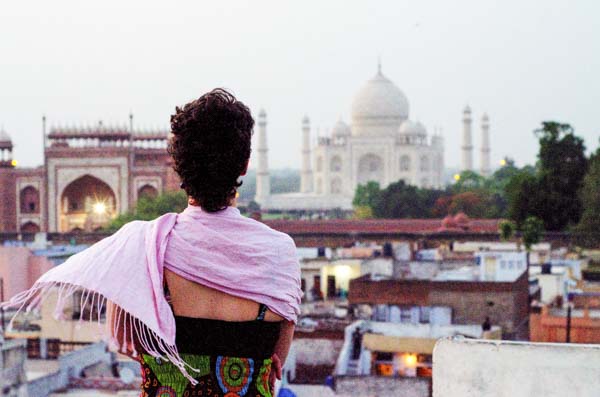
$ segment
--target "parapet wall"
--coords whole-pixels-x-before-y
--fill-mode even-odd
[[[440,340],[436,345],[433,356],[433,397],[532,397],[536,396],[551,397],[596,397],[600,395],[600,345],[558,344],[514,342],[501,341],[497,342],[454,338]]]

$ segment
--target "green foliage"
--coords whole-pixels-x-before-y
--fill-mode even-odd
[[[516,226],[513,221],[504,220],[499,223],[499,231],[500,237],[502,241],[509,241],[514,235],[516,230]]]
[[[459,179],[451,188],[452,191],[458,193],[470,191],[480,189],[484,187],[485,182],[485,178],[479,174],[473,171],[463,171],[460,175]]]
[[[370,208],[374,216],[380,218],[422,218],[439,217],[462,212],[473,218],[510,218],[514,223],[513,227],[521,231],[538,225],[527,219],[532,217],[543,222],[542,229],[553,231],[564,230],[582,220],[577,230],[587,230],[589,235],[594,230],[600,230],[600,170],[590,171],[590,175],[584,179],[588,165],[583,140],[575,135],[571,125],[549,121],[542,123],[541,128],[535,131],[540,143],[537,165],[517,168],[513,160],[506,158],[504,165],[487,178],[472,171],[462,172],[458,181],[444,191],[429,189],[420,189],[402,182],[396,182],[383,189],[373,182],[357,188],[353,203],[356,209],[355,216],[370,216],[365,207]]]
[[[579,240],[582,245],[588,247],[598,247],[600,244],[600,146],[590,159],[588,172],[584,178],[583,185],[579,195],[583,208],[583,212],[580,220],[574,231],[580,236]]]
[[[543,122],[542,127],[536,131],[540,141],[539,162],[539,183],[540,206],[538,215],[543,221],[547,230],[562,230],[572,224],[576,224],[579,220],[583,211],[583,207],[581,201],[577,195],[582,186],[584,177],[588,167],[588,161],[585,155],[585,146],[582,139],[574,135],[573,129],[570,125],[553,122]]]
[[[430,218],[434,216],[432,210],[437,200],[443,195],[443,191],[428,189],[421,189],[411,185],[407,185],[404,181],[399,181],[389,185],[386,189],[382,190],[374,206],[372,207],[375,217],[382,218]]]
[[[534,216],[530,216],[524,220],[521,230],[523,243],[527,251],[530,251],[531,247],[535,244],[540,242],[544,232],[544,224],[542,220]]]
[[[255,212],[259,212],[261,209],[260,205],[256,202],[256,201],[252,200],[248,203],[247,207],[247,211],[251,213]]]
[[[526,170],[518,171],[511,176],[505,188],[508,201],[508,216],[520,226],[528,216],[536,216],[542,220],[546,230],[559,231],[578,222],[583,211],[582,203],[577,194],[583,183],[583,178],[588,167],[588,161],[585,155],[585,146],[582,139],[574,135],[573,129],[570,125],[551,121],[542,123],[542,127],[535,132],[539,139],[540,146],[537,168],[533,174]]]
[[[367,206],[355,206],[354,209],[353,218],[356,219],[369,219],[373,218],[373,211],[371,207]]]
[[[147,197],[143,197],[139,199],[134,210],[118,216],[107,226],[108,230],[113,231],[117,230],[125,224],[134,220],[151,220],[170,212],[182,212],[187,206],[188,197],[183,190],[163,193],[154,198]]]
[[[536,176],[524,171],[520,171],[512,176],[505,188],[506,196],[508,203],[508,217],[515,222],[518,229],[528,216],[538,213],[539,203],[540,197],[538,193],[539,182]]]
[[[372,209],[376,206],[378,201],[381,194],[379,183],[371,181],[365,185],[359,184],[356,189],[352,205],[356,207],[367,206]]]

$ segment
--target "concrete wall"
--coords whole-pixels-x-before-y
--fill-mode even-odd
[[[99,342],[65,354],[58,359],[59,363],[59,369],[58,371],[36,379],[27,384],[28,395],[31,397],[45,397],[53,392],[64,388],[68,386],[70,378],[78,376],[82,370],[88,367],[101,362],[110,363],[112,358],[111,354],[107,352],[105,343]]]
[[[3,340],[0,334],[0,395],[10,397],[23,397],[27,396],[25,388],[26,375],[24,365],[27,355],[26,345],[25,340],[20,339],[10,340]]]
[[[103,318],[99,324],[97,320],[88,321],[88,317],[80,321],[78,319],[72,320],[73,312],[79,306],[80,301],[73,298],[68,299],[63,310],[65,320],[59,320],[55,319],[54,314],[58,296],[57,291],[53,291],[48,293],[42,302],[40,309],[40,319],[31,321],[41,327],[39,334],[39,338],[50,339],[59,339],[66,342],[83,342],[94,343],[102,340],[102,333],[105,326]]]
[[[344,342],[343,340],[313,339],[296,338],[292,343],[296,352],[296,359],[298,364],[325,365],[335,365],[338,356]]]
[[[509,397],[597,397],[600,393],[600,345],[549,344],[516,342],[496,342],[462,339],[444,339],[437,343],[433,357],[433,397]]]
[[[399,396],[404,397],[427,397],[431,396],[431,381],[429,378],[403,377],[363,376],[337,376],[335,382],[335,387],[336,395],[343,396],[358,396],[381,397]]]

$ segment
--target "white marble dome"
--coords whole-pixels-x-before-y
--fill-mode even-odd
[[[337,136],[347,136],[351,134],[351,130],[349,125],[344,122],[343,120],[339,119],[333,127],[332,130],[332,136],[336,137]]]
[[[390,80],[383,75],[380,69],[377,74],[364,85],[359,90],[353,99],[351,112],[353,125],[365,122],[369,123],[378,122],[392,122],[399,123],[408,118],[409,112],[409,105],[408,100],[404,93]]]

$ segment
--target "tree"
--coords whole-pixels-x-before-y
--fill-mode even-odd
[[[499,223],[499,231],[500,237],[502,241],[509,241],[514,235],[516,230],[516,226],[513,221],[504,220]]]
[[[374,208],[379,198],[381,191],[379,183],[371,181],[364,185],[359,184],[356,189],[355,194],[352,205],[356,207],[366,206],[372,209]]]
[[[568,226],[579,222],[583,209],[581,201],[577,195],[583,184],[583,180],[588,167],[588,161],[585,155],[585,146],[582,139],[574,135],[573,128],[568,124],[549,121],[542,123],[542,127],[534,132],[539,137],[540,147],[538,156],[539,162],[539,189],[537,193],[540,198],[540,207],[531,215],[536,215],[542,219],[547,230],[559,231],[564,229]]]
[[[183,190],[172,192],[165,192],[155,197],[143,197],[139,199],[134,210],[118,216],[106,228],[112,231],[117,230],[125,224],[134,220],[151,220],[170,212],[181,212],[188,206],[188,198]]]
[[[486,179],[484,184],[486,189],[492,192],[503,195],[505,191],[506,185],[510,182],[511,178],[517,174],[522,170],[515,166],[514,160],[508,158],[504,158],[504,164],[493,173],[490,177]]]
[[[478,194],[472,191],[466,191],[452,196],[452,201],[448,208],[448,213],[455,214],[459,212],[463,212],[470,217],[478,218],[483,217],[483,213],[485,212],[485,204],[481,198]]]
[[[590,158],[588,171],[584,179],[582,188],[580,191],[579,198],[583,207],[583,212],[580,221],[574,230],[580,237],[581,244],[587,247],[597,247],[600,243],[600,146]]]
[[[371,207],[367,206],[355,206],[354,209],[353,218],[358,219],[369,219],[373,218],[373,211]]]
[[[423,199],[423,195],[416,186],[408,185],[402,180],[395,183],[390,184],[387,188],[381,191],[373,208],[374,215],[378,218],[421,218],[428,217],[430,207]]]
[[[527,271],[529,271],[530,263],[530,254],[532,246],[540,242],[543,235],[544,229],[544,224],[542,220],[536,217],[531,216],[525,219],[522,226],[521,231],[521,240],[526,250]]]
[[[460,176],[456,183],[452,186],[452,190],[456,192],[461,192],[470,191],[482,188],[485,182],[485,178],[479,174],[473,171],[468,170],[461,172]]]
[[[544,232],[544,224],[542,220],[536,217],[531,216],[525,219],[522,226],[521,231],[523,244],[529,253],[533,245],[540,242]]]
[[[252,213],[255,212],[259,212],[261,211],[261,207],[260,206],[256,201],[252,200],[248,203],[247,208],[248,212]]]
[[[537,177],[525,171],[521,171],[512,176],[505,188],[506,196],[508,203],[508,208],[507,210],[509,218],[516,223],[517,228],[520,228],[525,219],[532,214],[538,213],[541,197],[539,193],[539,183]]]

